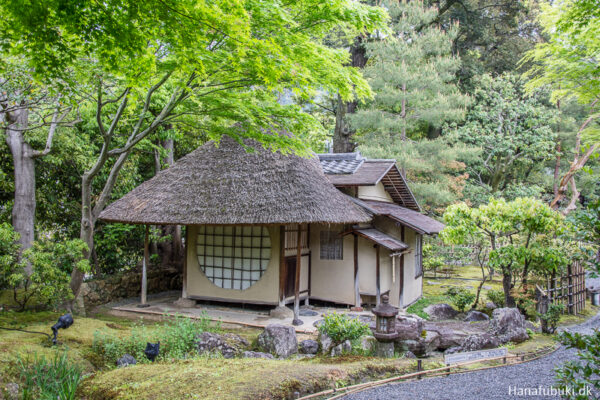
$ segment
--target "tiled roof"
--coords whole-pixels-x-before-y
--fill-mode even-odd
[[[363,163],[365,159],[358,153],[335,153],[331,154],[320,154],[319,157],[322,168],[325,174],[331,174],[335,175],[342,174],[354,174]]]

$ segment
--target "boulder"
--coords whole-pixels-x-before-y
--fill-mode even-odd
[[[279,324],[271,324],[266,326],[263,332],[258,337],[258,346],[265,351],[280,357],[287,357],[298,352],[298,343],[295,330],[292,326],[287,326]]]
[[[274,359],[273,355],[268,353],[252,351],[244,351],[242,354],[243,357],[248,358],[257,358],[270,359]]]
[[[292,318],[294,317],[294,311],[289,308],[285,306],[277,306],[276,308],[270,311],[270,316],[273,318],[281,319]]]
[[[490,333],[482,333],[484,334],[474,335],[467,337],[460,347],[460,351],[470,351],[495,348],[499,346],[500,342],[498,338]]]
[[[485,308],[492,311],[497,308],[496,304],[493,302],[489,301],[485,303]]]
[[[434,304],[427,307],[422,310],[429,315],[431,320],[447,320],[455,318],[459,313],[449,305],[444,303]]]
[[[377,341],[375,337],[371,336],[363,336],[361,339],[361,349],[365,352],[369,353],[373,351],[374,351]]]
[[[318,354],[319,344],[318,342],[314,340],[308,339],[309,340],[304,340],[299,343],[299,349],[300,353],[305,354]]]
[[[412,359],[416,359],[417,358],[415,354],[410,351],[406,351],[403,356],[404,356],[404,358]]]
[[[419,356],[423,356],[428,354],[438,349],[440,342],[440,333],[433,331],[426,331],[426,335],[418,340],[406,340],[397,342],[400,347],[402,351],[409,351]]]
[[[468,322],[487,321],[490,319],[488,315],[482,312],[474,310],[470,310],[472,311],[469,311],[464,319],[464,321]]]
[[[421,336],[421,332],[423,331],[423,321],[420,317],[412,315],[398,315],[396,322],[396,330],[398,333],[398,340],[419,340]]]
[[[509,342],[521,343],[529,338],[526,330],[525,319],[524,317],[517,308],[500,308],[494,310],[490,324],[490,330],[492,334],[496,335],[502,344]]]
[[[333,344],[333,342],[331,338],[325,333],[320,333],[318,338],[319,340],[321,351],[324,354],[328,354]]]
[[[137,363],[135,359],[132,355],[128,354],[125,354],[115,362],[118,367],[125,367],[130,365],[134,365]]]
[[[352,350],[352,346],[350,341],[348,340],[347,340],[342,343],[332,348],[330,354],[331,357],[335,357],[340,356],[344,354],[350,354]]]
[[[220,352],[224,358],[233,358],[241,351],[240,347],[242,347],[240,343],[235,343],[237,340],[227,340],[228,338],[222,335],[210,332],[204,332],[197,336],[196,346],[199,354],[203,354],[207,352]]]
[[[434,322],[428,322],[430,321],[424,323],[424,329],[428,331],[433,331],[439,333],[438,349],[443,350],[447,349],[451,347],[460,346],[468,336],[484,333],[488,327],[488,323],[484,322],[470,323],[454,321]]]

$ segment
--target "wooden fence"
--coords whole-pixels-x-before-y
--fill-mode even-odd
[[[565,308],[564,312],[571,314],[578,314],[584,310],[586,297],[585,276],[585,271],[583,266],[580,262],[576,262],[569,266],[566,273],[559,276],[554,274],[547,279],[545,290],[548,296],[550,303],[555,304],[564,304]]]

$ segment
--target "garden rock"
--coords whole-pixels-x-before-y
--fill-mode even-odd
[[[433,331],[438,333],[440,337],[438,344],[438,349],[443,350],[451,347],[460,346],[468,336],[480,334],[486,332],[488,328],[488,323],[484,321],[485,322],[470,323],[454,321],[445,321],[443,322],[424,322],[424,329],[428,331]]]
[[[495,310],[494,310],[490,324],[490,329],[493,334],[496,335],[502,344],[509,342],[521,343],[529,338],[526,330],[525,319],[524,317],[517,308],[500,308]]]
[[[320,333],[319,336],[319,341],[322,353],[325,354],[329,353],[330,350],[333,344],[332,339],[325,333]]]
[[[470,351],[495,348],[499,346],[500,342],[498,338],[490,333],[482,333],[484,334],[470,336],[466,338],[462,345],[460,347],[460,351]]]
[[[196,301],[192,299],[180,298],[178,300],[173,303],[176,307],[183,308],[194,308],[196,305]]]
[[[526,321],[525,323],[525,327],[526,329],[530,329],[534,332],[539,333],[541,332],[541,327],[539,326],[537,326],[530,321]]]
[[[298,349],[298,343],[295,330],[292,326],[288,326],[277,324],[271,324],[266,326],[264,331],[258,336],[258,344],[261,349],[277,356],[286,358],[293,354],[297,353]]]
[[[330,356],[333,357],[341,356],[342,355],[351,353],[352,349],[351,343],[348,339],[342,343],[332,348],[331,351]]]
[[[268,353],[252,351],[244,351],[242,354],[243,357],[248,358],[257,358],[270,359],[274,359],[273,355]]]
[[[396,323],[396,330],[398,334],[398,340],[419,340],[423,329],[423,321],[420,317],[411,315],[398,315]]]
[[[426,336],[422,337],[418,340],[406,340],[398,342],[399,345],[403,351],[409,351],[419,356],[423,356],[428,354],[438,349],[440,342],[440,333],[433,331],[426,331]]]
[[[292,318],[294,317],[294,311],[289,308],[285,306],[277,306],[276,308],[270,311],[270,316],[273,318],[281,319]]]
[[[125,355],[118,359],[116,363],[117,367],[125,367],[130,365],[134,365],[137,363],[135,358],[131,355],[129,354],[125,354]]]
[[[361,339],[361,349],[365,352],[372,352],[375,348],[377,341],[375,337],[371,336],[363,336]]]
[[[415,354],[410,351],[406,351],[404,354],[404,358],[412,359],[416,359],[417,358]]]
[[[486,321],[490,319],[488,315],[482,312],[474,310],[470,310],[472,311],[469,311],[464,319],[464,321],[469,322]]]
[[[204,332],[197,336],[196,346],[199,354],[203,354],[206,352],[218,352],[222,354],[224,358],[233,358],[241,350],[233,345],[227,342],[226,337],[215,333],[209,332]]]
[[[318,319],[320,320],[316,320],[313,324],[314,327],[317,328],[324,323],[324,319]]]
[[[449,305],[444,303],[430,305],[422,310],[429,315],[431,320],[447,320],[455,318],[459,313]]]
[[[316,316],[319,314],[316,311],[308,309],[300,309],[299,312],[299,316],[308,316],[308,317],[312,316]]]
[[[305,354],[318,354],[319,344],[318,342],[314,340],[309,339],[307,340],[303,340],[299,345],[299,349],[300,353]]]
[[[491,310],[495,310],[497,308],[496,304],[490,301],[488,302],[486,302],[485,307],[486,309]]]

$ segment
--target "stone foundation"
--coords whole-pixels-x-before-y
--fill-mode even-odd
[[[140,296],[141,284],[141,272],[135,271],[129,271],[129,272],[108,276],[104,278],[87,281],[82,284],[81,293],[86,307],[104,304],[120,299],[129,298]],[[152,269],[148,271],[147,283],[148,285],[148,294],[182,289],[182,275],[175,269]]]

